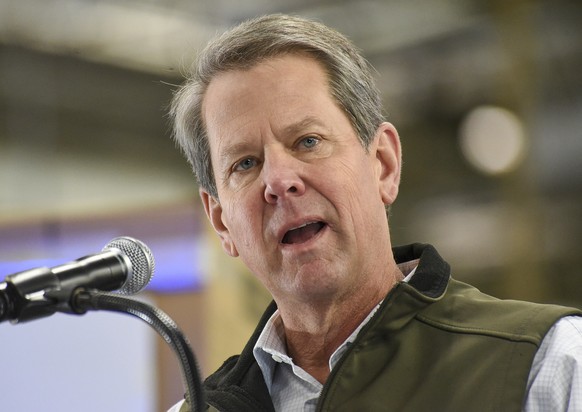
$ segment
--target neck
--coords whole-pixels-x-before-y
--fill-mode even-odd
[[[288,354],[293,358],[295,363],[323,384],[327,379],[330,373],[329,362],[330,357],[364,320],[372,310],[404,276],[395,265],[393,271],[380,284],[375,283],[352,292],[348,298],[337,298],[329,301],[319,302],[295,302],[290,305],[280,305],[279,309],[284,326]]]

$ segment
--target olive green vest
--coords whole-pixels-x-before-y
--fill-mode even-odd
[[[551,326],[562,316],[582,314],[578,309],[493,298],[468,285],[450,278],[450,268],[431,246],[417,244],[393,250],[398,263],[420,258],[420,263],[410,283],[399,283],[388,295],[375,315],[363,329],[330,374],[319,400],[317,411],[473,412],[488,411],[521,411],[531,364],[542,339]],[[261,373],[252,355],[252,348],[264,324],[276,307],[271,305],[241,355],[230,359],[206,381],[207,400],[220,411],[272,411],[273,407]]]
[[[320,411],[472,411],[521,411],[531,364],[541,341],[549,328],[561,317],[571,314],[580,314],[578,310],[514,301],[501,301],[483,294],[473,287],[450,279],[446,293],[440,297],[430,298],[409,285],[401,284],[390,296],[382,313],[354,345],[352,350],[334,370],[334,375],[322,394]]]

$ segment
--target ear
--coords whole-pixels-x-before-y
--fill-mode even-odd
[[[375,140],[375,147],[376,153],[380,193],[383,203],[390,206],[395,200],[398,194],[402,164],[400,139],[397,131],[391,123],[383,122],[379,127],[376,133]]]
[[[236,257],[239,255],[232,239],[228,228],[223,219],[223,210],[220,202],[211,195],[204,189],[200,188],[199,193],[203,203],[206,214],[212,226],[220,238],[222,246],[225,252],[232,257]]]

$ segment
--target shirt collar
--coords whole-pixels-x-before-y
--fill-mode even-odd
[[[271,392],[272,383],[276,365],[281,362],[292,363],[291,358],[287,355],[285,338],[282,320],[277,309],[266,323],[253,349],[253,354],[262,372],[267,387]]]
[[[265,325],[253,349],[253,354],[262,372],[267,387],[270,393],[277,364],[284,362],[292,366],[294,370],[297,368],[292,359],[287,353],[285,336],[283,323],[279,311],[276,310]],[[374,315],[380,306],[382,301],[372,309],[372,310],[362,322],[338,348],[334,351],[329,360],[330,372],[341,357],[346,351],[356,338],[361,329],[365,326]],[[402,281],[407,283],[412,277],[416,270],[416,266]]]

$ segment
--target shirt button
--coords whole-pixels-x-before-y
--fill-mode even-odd
[[[275,362],[279,363],[282,363],[283,361],[283,359],[279,356],[274,354],[273,356],[272,354],[272,358]]]

